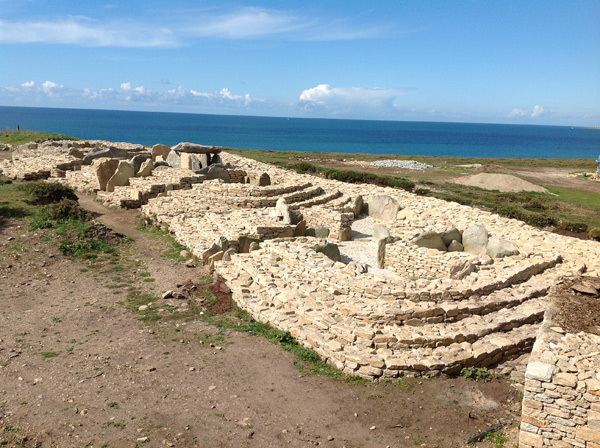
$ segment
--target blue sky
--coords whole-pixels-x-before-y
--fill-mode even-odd
[[[140,1],[0,0],[0,105],[102,108],[232,114],[410,120],[591,125],[600,125],[600,1],[446,1],[284,1]]]

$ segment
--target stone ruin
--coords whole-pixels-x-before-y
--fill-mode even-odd
[[[125,143],[89,142],[48,142],[18,147],[11,161],[1,162],[0,170],[9,177],[28,180],[41,178],[69,185],[79,191],[96,194],[98,200],[110,206],[140,208],[145,219],[171,232],[194,256],[214,269],[215,279],[231,292],[234,301],[256,319],[288,332],[342,371],[374,380],[409,375],[454,374],[469,366],[493,366],[530,351],[542,322],[550,289],[565,277],[586,271],[600,275],[600,243],[557,235],[488,212],[395,189],[365,184],[351,184],[295,173],[228,153],[224,148],[183,143],[174,146],[156,145],[150,148]]]

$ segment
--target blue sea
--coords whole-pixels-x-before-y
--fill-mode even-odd
[[[17,128],[61,133],[82,138],[133,142],[148,145],[157,143],[172,144],[183,141],[248,149],[318,151],[352,153],[479,157],[592,158],[596,158],[600,153],[600,129],[556,126],[390,121],[289,118],[148,112],[73,109],[0,107],[0,129]]]

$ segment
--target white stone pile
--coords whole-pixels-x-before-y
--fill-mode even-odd
[[[389,159],[387,160],[377,160],[370,163],[370,165],[375,167],[390,168],[397,168],[413,170],[426,170],[434,167],[428,164],[412,160],[407,160]]]

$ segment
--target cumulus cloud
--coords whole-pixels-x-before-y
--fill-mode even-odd
[[[515,108],[507,115],[511,118],[537,118],[543,115],[546,111],[541,105],[535,105],[530,109],[519,108]]]
[[[175,47],[190,44],[195,39],[254,39],[266,36],[305,40],[341,40],[369,38],[380,35],[384,28],[380,26],[367,26],[342,18],[328,17],[318,18],[289,11],[250,7],[243,7],[238,9],[184,14],[173,11],[174,17],[168,22],[170,27],[152,20],[142,21],[138,18],[127,18],[103,21],[87,17],[59,17],[40,20],[12,20],[0,19],[0,44],[58,44],[102,47]]]
[[[27,81],[20,84],[20,87],[28,89],[30,88],[34,88],[35,86],[35,81]]]
[[[373,88],[355,87],[334,87],[328,84],[320,84],[304,90],[299,94],[299,103],[305,110],[320,110],[335,114],[344,114],[357,115],[366,110],[372,112],[383,115],[395,110],[397,111],[399,106],[399,98],[405,91],[398,89]]]
[[[57,83],[52,81],[47,80],[42,83],[42,91],[46,94],[50,96],[54,95],[56,91],[61,89],[64,87],[63,86]]]
[[[121,91],[122,90],[127,92],[131,90],[131,83],[129,82],[124,82],[120,84]]]

